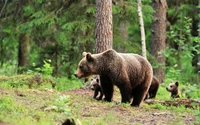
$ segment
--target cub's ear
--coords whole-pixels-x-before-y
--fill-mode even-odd
[[[175,85],[178,86],[179,86],[179,82],[175,82]]]
[[[86,56],[87,61],[90,62],[94,60],[94,59],[91,54],[92,53],[87,53]]]
[[[87,54],[87,52],[83,52],[82,55],[82,57],[85,57]]]

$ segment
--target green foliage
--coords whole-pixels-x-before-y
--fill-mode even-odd
[[[197,115],[197,119],[200,123],[200,112],[199,112],[195,115]]]
[[[59,98],[55,100],[55,104],[56,108],[54,109],[58,112],[62,112],[61,113],[63,112],[66,116],[70,116],[71,114],[71,110],[69,106],[70,98],[70,96],[69,95],[65,95],[63,96],[57,97]]]
[[[182,87],[182,94],[184,97],[185,98],[189,97],[192,98],[199,100],[200,100],[200,90],[199,92],[200,86],[196,84],[192,84],[191,86],[191,84],[187,84],[187,85]]]
[[[14,110],[13,105],[13,99],[12,99],[8,97],[0,97],[0,109],[1,111],[5,111],[12,112]]]
[[[51,75],[53,72],[53,67],[51,67],[50,62],[51,64],[51,60],[48,60],[48,62],[46,61],[44,61],[44,64],[41,70],[44,75]]]
[[[150,106],[155,109],[164,110],[166,107],[159,103],[156,103]]]
[[[17,114],[22,113],[28,112],[27,111],[25,107],[21,105],[18,105],[15,103],[15,99],[13,97],[9,96],[3,96],[5,97],[0,97],[0,111],[1,109],[0,119],[4,118],[2,117],[8,114],[9,113],[13,113]]]
[[[0,88],[22,88],[27,89],[25,88],[30,88],[30,85],[33,88],[53,88],[51,87],[55,86],[55,89],[59,91],[68,90],[69,90],[82,87],[84,85],[80,80],[76,79],[69,79],[64,77],[60,78],[59,77],[57,78],[44,76],[40,74],[33,74],[29,75],[23,75],[5,76],[0,76],[0,80],[1,84],[0,83]],[[37,80],[39,81],[37,84]],[[38,76],[39,78],[35,77]]]
[[[177,48],[170,48],[168,47],[165,52],[165,57],[166,55],[168,65],[170,65],[167,68],[167,77],[173,79],[173,78],[180,81],[194,82],[194,83],[198,81],[198,79],[194,79],[198,76],[194,72],[194,67],[193,67],[191,62],[192,62],[194,55],[193,53],[200,53],[198,44],[200,40],[200,38],[196,37],[193,37],[191,34],[191,27],[192,23],[190,22],[192,21],[191,19],[187,17],[183,17],[183,19],[180,19],[178,22],[179,24],[172,26],[169,32],[168,33],[168,38],[170,42],[175,44],[179,47]]]
[[[45,76],[51,76],[53,72],[53,68],[50,63],[51,63],[51,60],[50,60],[45,61],[44,59],[43,63],[44,62],[43,66],[40,68],[41,67],[36,67],[35,63],[33,63],[33,65],[34,69],[33,70],[29,70],[28,69],[27,74],[39,74],[40,73]]]
[[[74,88],[79,88],[84,85],[83,84],[81,81],[76,79],[77,80],[73,79],[70,80],[66,78],[56,78],[56,80],[55,80],[57,84],[56,85],[55,89],[59,91],[67,90],[76,89]]]

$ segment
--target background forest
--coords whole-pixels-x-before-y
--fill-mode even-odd
[[[95,22],[96,16],[95,0],[11,0],[1,0],[0,5],[0,74],[11,75],[18,73],[29,73],[36,70],[42,72],[42,68],[45,64],[54,70],[51,75],[58,77],[66,76],[69,80],[73,78],[73,74],[81,57],[82,52],[86,51],[94,53],[95,48]],[[166,60],[165,66],[166,68],[166,78],[173,80],[178,80],[184,83],[199,84],[200,64],[200,36],[200,32],[198,27],[200,23],[199,14],[199,0],[167,0],[167,23],[166,46],[165,50],[159,53],[164,53]],[[131,52],[141,54],[140,30],[139,26],[137,10],[137,0],[113,0],[113,48],[120,52]],[[155,69],[159,64],[150,53],[151,49],[150,45],[151,25],[153,19],[152,15],[154,11],[151,4],[152,0],[142,0],[142,9],[146,36],[147,52],[147,56]]]
[[[139,0],[105,0],[110,5],[106,5],[104,0],[0,0],[0,125],[25,125],[29,124],[38,125],[61,125],[66,119],[70,119],[79,125],[139,125],[143,124],[148,125],[161,125],[165,124],[170,125],[199,125],[200,121],[200,19],[200,0],[142,0],[142,10],[146,40],[146,54],[154,69],[154,74],[161,82],[158,92],[155,99],[145,100],[140,107],[133,107],[128,104],[120,103],[120,90],[115,86],[114,95],[110,103],[101,100],[97,101],[93,97],[94,92],[90,88],[86,88],[84,80],[80,80],[74,77],[75,71],[84,51],[95,53],[97,48],[101,51],[104,49],[112,48],[119,52],[125,52],[142,54],[141,34],[138,13],[138,6]],[[170,93],[165,89],[171,81],[179,81],[179,86],[181,91],[180,98],[176,99],[170,98]],[[98,25],[100,21],[96,18],[100,15],[107,16],[105,23]],[[109,30],[106,35],[101,32],[103,28],[99,25],[107,26]],[[101,14],[97,12],[108,12],[109,16]],[[98,42],[97,36],[104,35]],[[102,47],[98,44],[109,45],[108,47]]]

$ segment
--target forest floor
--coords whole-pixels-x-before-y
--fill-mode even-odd
[[[63,123],[65,118],[73,118],[78,125],[196,125],[200,124],[194,112],[193,111],[200,109],[188,109],[184,107],[181,108],[180,111],[175,108],[174,109],[170,107],[157,105],[151,106],[147,104],[142,103],[140,107],[132,107],[128,104],[120,104],[120,97],[118,89],[115,91],[113,101],[110,103],[102,101],[98,101],[92,98],[93,96],[93,91],[89,89],[82,88],[70,90],[60,92],[53,90],[49,89],[43,90],[45,89],[38,89],[34,90],[30,89],[25,90],[21,89],[6,89],[0,88],[0,97],[5,96],[13,97],[16,103],[20,105],[24,105],[27,109],[29,113],[27,116],[33,120],[31,121],[39,121],[42,116],[38,114],[34,114],[37,110],[41,110],[41,114],[42,112],[47,118],[50,113],[53,117],[54,125],[59,125]],[[62,113],[58,112],[55,114],[53,114],[51,108],[48,111],[48,105],[51,105],[57,97],[55,95],[70,95],[69,104],[71,115],[67,116]],[[15,125],[21,124],[12,121],[12,118],[15,119],[14,115],[10,120],[11,122],[7,122],[9,118],[6,117],[4,122],[0,116],[0,125],[10,125],[17,124]],[[60,115],[63,117],[57,117]],[[21,117],[19,115],[19,120]]]
[[[119,93],[115,92],[113,102],[110,104],[100,101],[97,101],[93,99],[91,99],[93,95],[93,91],[88,89],[76,89],[74,90],[66,91],[65,93],[70,95],[74,98],[80,97],[80,95],[83,99],[83,100],[78,100],[75,102],[83,105],[83,107],[78,111],[80,112],[82,117],[81,119],[87,119],[100,117],[104,119],[105,120],[107,120],[107,117],[111,117],[108,115],[113,115],[113,121],[110,122],[109,125],[117,125],[115,124],[122,125],[131,125],[135,124],[148,125],[167,125],[172,124],[179,125],[177,124],[183,125],[198,124],[198,123],[195,116],[192,112],[188,113],[179,112],[175,112],[171,110],[161,109],[163,110],[151,108],[144,104],[143,104],[139,107],[132,107],[128,105],[126,105],[120,104],[120,97]],[[85,99],[83,98],[87,98],[87,100],[91,100],[91,102],[83,101]]]

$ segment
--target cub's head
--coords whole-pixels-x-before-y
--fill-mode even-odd
[[[96,90],[100,85],[100,81],[98,76],[94,76],[91,80],[90,85],[92,90]]]
[[[177,91],[178,90],[179,82],[171,82],[167,88],[166,86],[167,91],[172,92]]]
[[[80,79],[81,78],[86,78],[90,77],[90,76],[95,74],[96,72],[94,65],[95,67],[95,60],[96,60],[95,58],[91,53],[83,52],[82,56],[83,56],[82,60],[80,61],[78,65],[78,69],[76,71],[74,75],[78,78]]]

